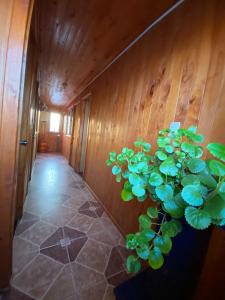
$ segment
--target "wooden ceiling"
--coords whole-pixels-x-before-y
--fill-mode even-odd
[[[173,4],[177,1],[173,0],[113,0],[109,1],[105,0],[36,0],[36,6],[33,20],[35,24],[36,40],[39,51],[40,99],[48,105],[63,108],[71,104],[76,98],[104,67],[137,36],[154,20]]]

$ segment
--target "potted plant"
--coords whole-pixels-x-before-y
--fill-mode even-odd
[[[161,268],[164,262],[164,256],[169,254],[172,248],[172,239],[182,232],[183,219],[190,226],[197,230],[205,230],[211,225],[221,226],[225,225],[225,163],[225,146],[219,143],[211,143],[204,147],[200,146],[204,140],[204,136],[197,133],[197,129],[194,125],[187,129],[172,127],[158,132],[156,152],[152,153],[150,144],[141,139],[134,142],[135,150],[124,147],[121,153],[111,152],[105,164],[112,167],[112,174],[116,176],[117,183],[123,181],[123,188],[121,194],[122,201],[128,202],[136,200],[142,202],[152,200],[146,214],[139,215],[139,232],[131,233],[126,236],[126,245],[128,249],[134,250],[134,254],[129,256],[126,263],[128,272],[135,273],[139,272],[141,268],[141,261],[146,261],[151,268],[155,270]],[[204,149],[209,151],[213,158],[205,159]]]

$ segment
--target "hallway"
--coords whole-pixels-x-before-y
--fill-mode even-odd
[[[14,240],[13,259],[13,277],[11,283],[13,289],[7,299],[26,300],[30,299],[59,300],[109,300],[114,299],[113,292],[113,287],[128,278],[124,265],[127,254],[126,249],[122,246],[123,240],[119,232],[110,220],[102,207],[90,193],[81,177],[75,173],[68,163],[61,155],[42,154],[37,156],[25,204],[24,215],[17,228]]]

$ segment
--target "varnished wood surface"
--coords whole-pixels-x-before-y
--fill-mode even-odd
[[[24,140],[29,143],[25,146],[20,144],[19,151],[19,157],[18,172],[17,179],[18,177],[17,198],[17,204],[16,219],[22,218],[23,206],[27,192],[28,183],[30,178],[33,163],[34,155],[34,151],[33,147],[35,147],[37,141],[36,140],[37,137],[35,133],[36,131],[36,120],[35,120],[38,107],[37,90],[37,80],[36,76],[37,72],[37,57],[36,46],[31,35],[30,37],[27,56],[26,65],[26,72],[24,88],[24,94],[22,98],[23,104],[20,135],[20,140]]]
[[[173,4],[177,1],[173,0],[166,0],[162,1],[152,0],[114,0],[110,1],[100,0],[69,0],[65,1],[59,0],[37,0],[37,12],[38,20],[36,26],[36,30],[40,47],[40,87],[41,99],[50,105],[64,106],[71,102],[100,71],[122,50],[154,20]]]
[[[62,153],[65,158],[69,161],[70,160],[70,156],[71,140],[71,135],[67,135],[63,134],[62,139]]]
[[[74,108],[75,108],[74,122],[74,127],[72,140],[71,149],[70,163],[74,170],[79,173],[80,171],[81,150],[82,146],[82,141],[83,123],[84,119],[85,103],[84,101],[80,101]]]
[[[174,12],[158,25],[115,64],[100,77],[85,93],[90,91],[92,95],[85,177],[88,183],[111,214],[124,233],[137,229],[137,216],[143,209],[143,204],[134,203],[123,203],[119,196],[120,187],[115,181],[110,169],[104,164],[110,150],[120,151],[123,146],[132,146],[133,141],[140,136],[147,139],[154,145],[158,130],[168,126],[173,121],[180,121],[184,127],[194,124],[199,125],[200,132],[206,135],[206,141],[212,141],[225,142],[224,126],[225,120],[224,107],[225,103],[224,90],[225,66],[224,62],[225,56],[225,2],[221,0],[215,1],[187,1]]]
[[[8,286],[11,274],[12,248],[12,241],[14,226],[14,219],[16,202],[15,201],[15,194],[17,181],[16,174],[18,159],[19,117],[19,113],[21,106],[19,102],[21,92],[22,92],[21,86],[23,71],[23,58],[26,59],[26,28],[29,27],[28,21],[29,11],[31,12],[31,5],[32,1],[26,0],[9,0],[7,1],[0,1],[0,108],[0,198],[0,213],[1,211],[0,223],[0,289],[4,288]]]

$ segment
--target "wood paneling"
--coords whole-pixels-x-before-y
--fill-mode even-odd
[[[70,163],[76,172],[80,173],[80,161],[81,157],[82,141],[83,126],[85,107],[85,101],[81,101],[74,107],[75,109],[74,122],[71,148],[71,152]]]
[[[225,77],[225,2],[221,0],[215,1],[187,1],[174,12],[154,28],[116,63],[101,76],[85,93],[92,92],[91,108],[85,178],[89,185],[111,214],[123,233],[137,229],[137,216],[144,210],[143,205],[135,202],[123,203],[120,199],[120,187],[115,181],[110,169],[105,164],[109,151],[120,151],[123,145],[132,146],[133,141],[140,136],[147,139],[154,145],[157,133],[161,128],[168,127],[171,121],[181,121],[183,127],[192,124],[197,124],[201,133],[206,135],[206,141],[212,141],[225,142],[225,115],[224,111],[225,103],[224,83]]]
[[[1,194],[0,209],[1,214],[0,221],[0,264],[1,268],[0,275],[0,289],[8,286],[11,274],[12,248],[12,241],[14,226],[15,205],[16,177],[17,164],[18,160],[19,114],[21,106],[19,102],[22,89],[21,84],[23,80],[23,58],[26,59],[26,29],[29,29],[29,13],[32,9],[31,5],[32,1],[26,0],[10,0],[6,1],[0,1],[0,150],[0,196]]]
[[[37,135],[36,134],[36,119],[38,106],[37,87],[37,59],[36,46],[31,35],[30,37],[27,56],[26,65],[26,73],[24,87],[22,119],[21,120],[21,127],[20,140],[28,141],[28,145],[20,145],[19,151],[19,155],[18,174],[17,203],[16,218],[17,220],[22,217],[23,210],[23,206],[25,199],[27,193],[28,183],[30,179],[34,156],[34,148],[36,144]]]
[[[100,0],[69,0],[65,1],[59,0],[38,0],[39,30],[40,60],[40,85],[41,99],[50,105],[65,105],[72,101],[97,74],[122,50],[154,20],[176,1],[172,0],[156,1],[158,0],[114,0],[110,1]]]
[[[65,158],[69,161],[70,160],[70,156],[71,142],[71,135],[67,135],[63,134],[62,141],[62,153]]]

